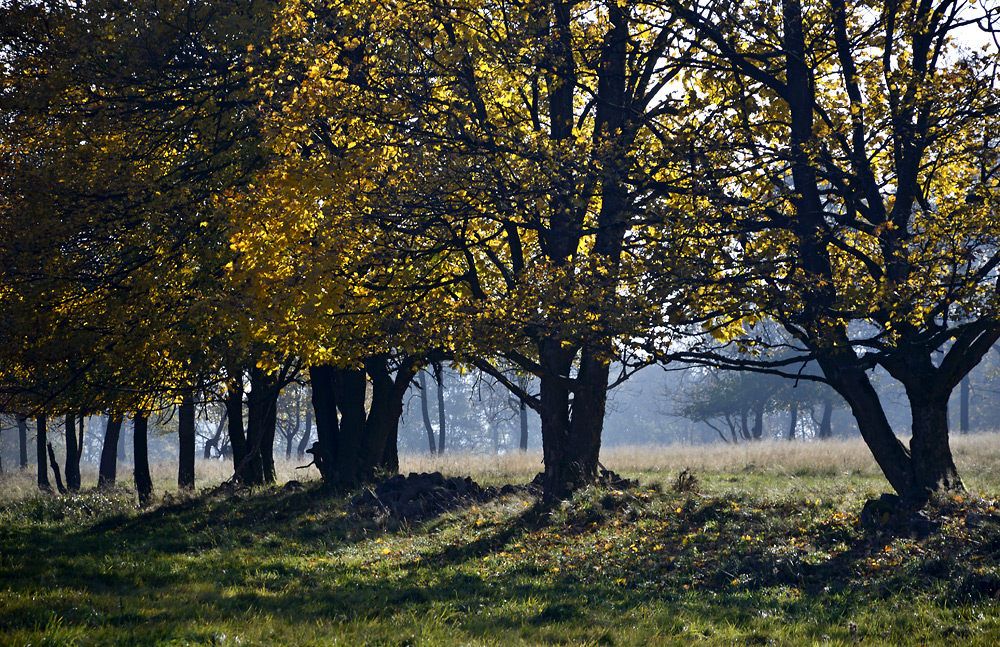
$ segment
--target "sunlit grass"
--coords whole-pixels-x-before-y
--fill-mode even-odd
[[[406,521],[360,516],[347,502],[350,494],[329,494],[307,479],[303,489],[278,487],[249,492],[212,491],[231,472],[231,464],[199,464],[201,492],[192,496],[162,495],[176,475],[169,464],[156,469],[160,499],[140,510],[129,487],[65,497],[37,495],[27,475],[4,478],[6,503],[0,503],[0,645],[462,645],[992,645],[1000,642],[1000,523],[996,501],[997,435],[955,438],[956,455],[972,494],[938,502],[930,512],[937,525],[933,533],[911,537],[904,521],[866,529],[856,523],[864,501],[887,488],[860,443],[771,443],[746,446],[615,450],[601,456],[605,466],[641,480],[638,489],[620,492],[592,488],[549,510],[526,494],[475,502],[437,517]],[[402,470],[471,474],[480,482],[525,482],[540,469],[538,454],[472,458],[447,454],[443,457],[403,456]],[[697,479],[686,492],[672,489],[678,472],[688,467]],[[295,462],[281,466],[281,481],[304,479]]]

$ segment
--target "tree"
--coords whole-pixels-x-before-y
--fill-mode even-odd
[[[685,22],[700,53],[689,62],[685,84],[686,100],[695,108],[673,146],[674,178],[687,168],[686,180],[677,187],[690,203],[688,226],[714,249],[701,248],[724,278],[701,287],[721,309],[709,326],[720,339],[736,339],[759,357],[721,363],[794,374],[793,361],[768,362],[768,343],[755,338],[755,322],[773,319],[804,349],[798,363],[816,359],[825,380],[849,403],[864,438],[894,490],[917,500],[936,490],[962,488],[949,448],[947,412],[948,396],[1000,336],[995,275],[1000,258],[996,233],[998,161],[994,131],[999,99],[994,79],[995,53],[962,48],[958,30],[992,26],[990,12],[962,2],[919,3],[776,0],[753,4],[669,2],[670,9]],[[908,448],[895,435],[866,370],[879,365],[904,386],[910,406],[912,438]]]
[[[465,358],[502,356],[541,380],[538,397],[512,389],[541,416],[547,496],[556,499],[596,479],[610,363],[618,340],[647,331],[643,322],[662,310],[644,301],[644,272],[632,250],[646,237],[660,238],[658,214],[650,210],[651,188],[634,183],[649,154],[659,149],[670,106],[663,89],[677,75],[674,21],[654,3],[524,3],[475,1],[454,4],[373,2],[360,15],[350,3],[291,2],[284,6],[275,43],[282,60],[271,87],[283,158],[281,181],[296,185],[295,206],[307,209],[284,228],[321,229],[323,217],[350,224],[348,231],[370,228],[375,244],[328,243],[327,249],[369,251],[378,262],[364,265],[390,271],[360,274],[381,291],[398,290],[417,311],[424,333],[436,334],[436,347]]]
[[[195,405],[194,394],[188,390],[183,392],[177,409],[178,419],[179,462],[178,469],[178,488],[182,490],[193,490],[195,486]]]
[[[121,434],[123,420],[122,416],[108,416],[99,467],[98,484],[98,489],[113,487],[115,484],[117,468],[119,438]]]
[[[133,429],[134,479],[139,499],[140,505],[146,506],[151,498],[153,489],[148,460],[148,447],[147,443],[148,419],[146,415],[140,414],[133,417]]]
[[[437,453],[437,447],[434,432],[429,414],[428,397],[428,391],[425,374],[425,371],[421,370],[418,373],[418,377],[420,392],[420,400],[422,420],[426,431],[429,446],[429,450],[432,455]]]

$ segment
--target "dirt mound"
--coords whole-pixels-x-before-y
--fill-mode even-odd
[[[396,475],[371,488],[367,488],[353,498],[350,504],[361,513],[376,516],[392,516],[398,518],[415,519],[433,516],[449,510],[476,503],[484,502],[502,496],[517,494],[533,494],[541,491],[534,485],[506,485],[500,488],[492,486],[483,487],[468,477],[445,477],[439,472],[429,473],[411,473],[405,476]]]

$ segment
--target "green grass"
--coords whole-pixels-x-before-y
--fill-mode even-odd
[[[696,492],[676,492],[670,487],[677,473],[663,469],[641,473],[642,487],[624,493],[591,488],[556,509],[542,509],[534,499],[516,496],[467,507],[420,522],[359,517],[342,496],[325,493],[314,482],[297,491],[279,488],[238,495],[167,496],[150,509],[138,510],[130,490],[65,497],[26,496],[0,504],[0,645],[684,645],[992,645],[1000,642],[1000,505],[982,493],[938,501],[929,511],[939,530],[923,538],[911,538],[902,523],[891,519],[874,528],[861,528],[856,519],[865,499],[886,488],[869,471],[846,472],[821,465],[769,465],[695,469]]]

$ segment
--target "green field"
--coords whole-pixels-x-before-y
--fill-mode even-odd
[[[866,526],[858,521],[864,502],[887,489],[858,443],[813,443],[607,452],[605,464],[641,482],[632,490],[590,489],[554,509],[543,509],[534,497],[522,493],[467,503],[441,515],[400,520],[351,507],[349,494],[327,494],[315,483],[236,494],[205,489],[195,497],[164,493],[150,509],[138,510],[131,490],[60,497],[31,494],[28,475],[9,476],[1,483],[6,494],[0,513],[0,645],[732,645],[993,645],[1000,642],[1000,505],[993,500],[1000,491],[1000,437],[985,435],[956,440],[956,454],[970,493],[938,500],[925,510],[925,526],[914,526],[912,515],[885,515]],[[538,463],[534,455],[504,459],[410,459],[404,468],[470,474],[482,483],[524,482]],[[678,482],[682,467],[690,467],[696,481]]]

